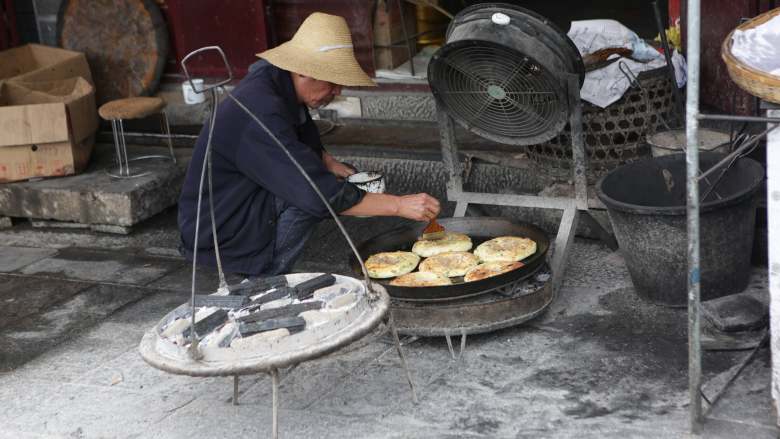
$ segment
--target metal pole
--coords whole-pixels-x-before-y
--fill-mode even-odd
[[[235,406],[239,405],[238,404],[239,390],[239,376],[235,374],[233,382],[233,399],[232,404]]]
[[[666,37],[665,29],[663,25],[662,18],[657,1],[653,1],[652,4],[657,25],[667,65],[667,72],[671,80],[674,99],[674,105],[675,113],[681,117],[683,113],[682,109],[683,103],[681,94],[678,86],[677,85],[676,75],[672,59],[672,53]]]
[[[714,114],[699,114],[697,119],[701,120],[730,121],[739,122],[771,123],[780,123],[780,118],[776,117],[743,116],[726,115]]]
[[[122,175],[122,155],[119,142],[119,134],[117,120],[113,119],[112,118],[111,122],[115,148],[116,157],[116,161],[118,169],[119,174]]]
[[[118,122],[120,137],[120,145],[125,167],[124,168],[124,174],[120,166],[120,175],[129,176],[131,175],[131,173],[129,165],[129,161],[126,142],[124,137],[124,133],[123,120],[118,118],[117,122]]]
[[[163,122],[165,135],[167,139],[167,144],[171,155],[171,159],[173,163],[178,163],[174,152],[172,139],[169,121],[166,113],[163,111],[161,115]]]
[[[392,311],[389,311],[389,317],[387,323],[390,330],[403,368],[404,368],[407,380],[411,390],[413,403],[417,404],[418,402],[415,385],[408,367],[406,360],[394,322],[392,314]]]
[[[588,211],[587,185],[586,164],[587,158],[585,152],[582,124],[582,106],[580,98],[580,87],[578,75],[569,74],[568,77],[568,83],[570,116],[569,120],[571,129],[572,155],[574,172],[573,176],[577,208],[581,210]]]
[[[688,80],[686,106],[686,126],[687,148],[686,154],[687,174],[687,218],[688,240],[687,252],[688,266],[688,319],[689,367],[689,404],[690,428],[692,433],[698,433],[701,421],[702,406],[700,393],[701,385],[700,307],[700,240],[698,171],[699,167],[698,152],[698,123],[700,81],[700,0],[688,0],[687,41],[688,69]]]
[[[270,372],[272,379],[272,439],[278,439],[278,416],[279,382],[279,376],[278,369],[274,368]]]
[[[410,73],[413,78],[415,76],[414,55],[411,42],[407,30],[405,20],[405,16],[403,6],[404,0],[397,0],[397,5],[399,9],[399,13],[400,17],[402,33],[405,41],[409,59],[410,67]]]

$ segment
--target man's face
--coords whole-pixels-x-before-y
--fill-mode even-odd
[[[339,85],[305,76],[295,73],[291,73],[294,86],[299,102],[303,103],[310,108],[318,108],[327,105],[332,101],[334,97],[340,94],[342,87]]]

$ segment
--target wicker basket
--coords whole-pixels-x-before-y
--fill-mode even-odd
[[[673,105],[673,85],[665,66],[655,69],[638,73],[638,80],[644,91],[630,87],[619,100],[604,109],[583,101],[583,133],[587,163],[587,181],[594,184],[599,178],[622,164],[651,156],[650,148],[645,141],[646,136],[651,135],[663,127],[662,118],[670,122]],[[572,164],[571,132],[568,123],[561,133],[547,142],[527,147],[526,152],[534,164],[536,170],[556,180],[567,180],[572,178],[571,168]]]
[[[731,52],[732,38],[734,31],[733,29],[723,42],[721,50],[721,55],[727,67],[729,75],[738,86],[749,93],[770,102],[780,104],[780,78],[759,70],[753,68],[743,63],[733,56]],[[735,30],[745,30],[753,28],[766,22],[780,14],[780,7],[762,14],[739,26]]]

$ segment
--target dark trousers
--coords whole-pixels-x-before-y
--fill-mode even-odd
[[[263,276],[270,276],[290,273],[293,266],[302,253],[306,243],[320,219],[312,216],[278,197],[276,201],[277,217],[273,259],[270,265],[263,270]]]

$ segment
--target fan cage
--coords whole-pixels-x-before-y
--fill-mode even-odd
[[[433,93],[440,106],[460,124],[476,134],[497,142],[513,145],[529,145],[548,141],[563,129],[568,117],[568,102],[562,81],[536,60],[508,47],[487,41],[462,40],[445,45],[435,54],[430,63],[428,75]]]
[[[543,39],[550,49],[555,51],[563,58],[567,58],[567,63],[571,63],[572,72],[579,75],[580,85],[584,82],[585,72],[584,62],[577,47],[569,37],[566,32],[552,21],[534,11],[513,4],[498,2],[494,3],[479,3],[468,7],[460,11],[449,24],[446,34],[446,41],[450,41],[450,37],[454,29],[473,21],[488,20],[496,13],[502,13],[510,16],[513,20],[520,20],[535,29],[531,34]],[[524,32],[528,31],[527,27],[523,26]]]

